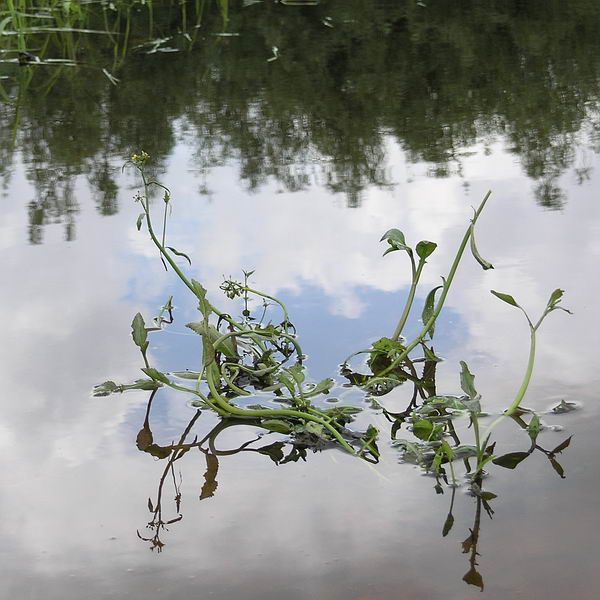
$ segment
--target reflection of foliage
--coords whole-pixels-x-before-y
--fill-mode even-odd
[[[144,424],[137,436],[137,446],[139,450],[150,454],[157,459],[168,459],[160,477],[156,497],[148,499],[148,509],[152,516],[146,527],[153,533],[147,538],[138,532],[140,539],[150,543],[150,549],[160,552],[165,544],[161,538],[162,533],[167,530],[167,526],[182,520],[181,474],[176,475],[174,465],[191,450],[197,449],[205,455],[206,465],[204,480],[199,497],[200,501],[214,497],[218,487],[219,458],[244,453],[255,453],[267,457],[277,465],[307,460],[308,449],[318,450],[316,442],[305,437],[303,441],[277,441],[267,444],[261,443],[265,432],[260,420],[237,419],[233,418],[221,421],[199,440],[196,434],[191,442],[186,440],[192,435],[193,429],[201,414],[200,410],[196,411],[185,428],[177,442],[163,446],[156,444],[150,426],[150,419],[152,404],[157,390],[152,392],[148,402]],[[256,427],[260,433],[233,449],[221,450],[217,448],[217,439],[226,429]],[[164,503],[165,487],[171,481],[174,493],[175,515],[170,518],[164,515],[165,508]]]
[[[185,13],[170,1],[147,3],[142,11],[96,12],[86,3],[84,24],[91,29],[108,29],[112,35],[68,34],[69,43],[58,32],[30,38],[29,48],[44,47],[44,58],[75,58],[80,67],[3,64],[2,96],[13,100],[2,110],[3,144],[9,147],[16,124],[16,143],[28,165],[51,170],[68,166],[71,174],[87,174],[100,156],[121,157],[142,146],[156,158],[167,156],[175,142],[177,118],[194,150],[199,170],[238,158],[241,178],[254,191],[272,177],[288,190],[304,189],[315,183],[346,195],[351,206],[359,203],[365,185],[387,185],[385,140],[396,139],[412,161],[429,161],[433,177],[461,171],[464,149],[478,141],[488,145],[499,136],[504,137],[529,176],[540,182],[536,196],[544,206],[558,207],[563,201],[556,177],[573,164],[579,129],[597,103],[600,66],[599,12],[589,2],[531,1],[442,3],[425,9],[412,2],[372,2],[368,0],[331,0],[326,6],[294,7],[264,1],[245,8],[233,3],[227,21],[229,37],[215,35],[223,32],[224,20],[216,4],[202,3],[202,14],[195,13],[195,2],[184,3]],[[107,67],[120,82],[115,86],[100,70]],[[103,211],[115,203],[101,190]],[[42,161],[36,149],[43,142],[49,150]],[[104,178],[91,178],[92,185],[105,185]],[[202,30],[192,27],[201,18]]]

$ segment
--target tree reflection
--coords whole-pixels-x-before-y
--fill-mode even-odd
[[[224,21],[216,6],[199,16],[189,1],[185,15],[169,2],[154,3],[151,23],[145,9],[135,18],[111,13],[110,36],[80,34],[70,51],[80,68],[4,64],[3,94],[12,101],[1,113],[4,147],[16,132],[14,148],[22,152],[31,180],[33,170],[67,170],[70,176],[87,175],[102,214],[112,214],[117,208],[113,185],[107,177],[106,159],[119,160],[142,147],[155,158],[168,156],[182,131],[200,171],[236,160],[240,178],[251,192],[273,179],[290,192],[318,185],[346,196],[350,207],[359,205],[365,187],[391,185],[386,159],[387,140],[397,141],[411,161],[429,163],[431,176],[441,177],[460,172],[466,148],[503,139],[537,185],[535,196],[540,205],[558,209],[565,201],[557,177],[576,164],[575,148],[583,143],[596,150],[598,79],[600,71],[600,13],[586,0],[575,0],[567,6],[558,0],[444,3],[427,8],[412,2],[373,2],[366,0],[332,0],[325,5],[294,7],[262,2],[245,8],[233,4],[228,17],[226,33],[240,34],[223,38]],[[65,41],[55,34],[34,39],[46,43],[46,58],[63,56]],[[112,68],[118,86],[102,75],[90,77],[90,69]],[[104,28],[102,14],[89,9],[88,26]],[[124,48],[121,31],[129,31],[128,45]],[[203,18],[201,33],[190,25]],[[581,132],[583,123],[590,124],[585,135]]]

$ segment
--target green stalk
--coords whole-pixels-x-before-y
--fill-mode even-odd
[[[138,167],[142,178],[145,192],[145,200],[140,198],[140,202],[144,210],[146,217],[146,222],[150,236],[153,242],[181,280],[193,293],[197,297],[199,297],[194,287],[175,262],[157,237],[154,231],[151,221],[148,194],[149,183],[143,170]],[[225,319],[229,323],[239,329],[243,329],[240,325],[232,319],[224,314],[211,304],[208,300],[203,299],[214,313],[221,318]]]
[[[243,289],[246,291],[254,294],[271,300],[278,304],[281,308],[284,314],[284,318],[287,324],[290,322],[288,312],[285,304],[279,299],[275,297],[247,286],[243,286]]]
[[[405,325],[411,310],[416,290],[420,276],[426,261],[421,259],[416,270],[415,271],[414,259],[411,253],[410,257],[412,265],[412,282],[406,302],[405,307],[391,339],[395,341],[399,340],[402,331]]]
[[[485,438],[488,439],[492,429],[505,418],[513,414],[519,407],[525,395],[531,380],[535,361],[536,347],[536,331],[541,321],[541,319],[535,327],[530,325],[530,348],[528,361],[524,377],[520,387],[513,401],[507,410],[487,427],[485,431]]]
[[[475,212],[474,216],[463,238],[444,284],[442,291],[432,315],[416,338],[409,344],[401,354],[393,360],[391,364],[378,375],[383,376],[387,374],[403,361],[414,348],[423,341],[425,337],[435,323],[442,309],[466,246],[471,236],[472,230],[471,225],[475,224],[483,209],[492,191],[488,191],[483,200]]]
[[[471,422],[473,426],[474,433],[476,446],[477,450],[477,465],[476,474],[479,470],[483,459],[484,448],[482,448],[481,443],[480,431],[479,426],[478,415],[474,414],[471,414]]]
[[[505,412],[505,416],[509,416],[516,411],[525,395],[531,380],[533,370],[535,361],[536,347],[536,327],[531,328],[530,337],[530,349],[528,362],[524,378],[515,398],[511,405]]]
[[[207,371],[207,380],[211,394],[215,401],[223,410],[233,415],[244,417],[274,417],[279,416],[297,418],[307,421],[311,421],[320,424],[329,431],[345,450],[356,456],[357,454],[353,447],[348,444],[335,428],[323,419],[306,413],[290,409],[266,409],[262,410],[248,409],[242,409],[230,403],[220,395],[217,389],[213,378],[214,370],[218,370],[214,362]]]

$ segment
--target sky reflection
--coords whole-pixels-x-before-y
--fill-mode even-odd
[[[0,444],[7,478],[0,492],[4,542],[0,552],[6,586],[0,598],[189,597],[192,593],[217,598],[349,598],[371,600],[399,592],[409,598],[471,598],[480,592],[460,581],[468,566],[459,544],[472,526],[473,501],[460,491],[454,533],[439,541],[449,495],[435,496],[431,481],[398,460],[386,443],[383,463],[374,469],[336,451],[309,456],[308,462],[276,466],[259,454],[236,456],[222,461],[216,498],[197,503],[205,466],[202,454],[189,454],[181,464],[185,520],[172,526],[161,557],[148,552],[135,533],[145,526],[147,498],[153,494],[163,466],[137,451],[134,438],[143,421],[145,393],[90,399],[91,386],[107,378],[125,382],[138,376],[140,361],[130,338],[130,320],[138,310],[151,318],[168,295],[175,294],[176,322],[172,329],[151,339],[151,353],[162,365],[181,360],[194,367],[194,335],[182,335],[195,306],[163,268],[144,234],[136,232],[131,174],[121,178],[121,213],[99,218],[81,181],[77,240],[64,243],[58,227],[48,227],[44,246],[26,246],[26,204],[32,192],[17,169],[1,217],[3,342],[0,351],[4,387]],[[580,186],[570,172],[560,181],[569,198],[562,211],[544,211],[532,201],[532,187],[512,157],[497,144],[489,155],[479,150],[464,161],[464,178],[432,179],[404,161],[400,149],[390,146],[389,170],[398,184],[393,190],[369,189],[359,207],[347,208],[344,199],[315,188],[294,194],[279,193],[275,185],[256,196],[244,192],[228,167],[214,171],[209,197],[198,194],[187,147],[178,145],[162,181],[173,191],[174,208],[169,227],[170,243],[194,257],[192,272],[218,301],[221,278],[255,268],[254,285],[297,306],[314,377],[335,375],[335,365],[349,353],[392,331],[409,280],[407,265],[397,254],[382,258],[381,233],[399,226],[411,242],[429,238],[439,243],[424,275],[421,298],[446,272],[475,205],[489,188],[494,194],[478,226],[478,247],[496,269],[487,273],[466,256],[438,327],[437,351],[447,359],[438,370],[438,387],[448,392],[458,391],[458,360],[468,361],[486,405],[498,410],[517,389],[526,361],[528,331],[520,314],[489,295],[489,288],[511,293],[536,315],[556,286],[566,290],[564,303],[575,315],[553,314],[542,327],[535,379],[526,404],[543,411],[558,397],[584,402],[582,412],[561,421],[577,441],[573,455],[566,454],[567,486],[547,469],[525,471],[532,494],[519,494],[523,478],[510,472],[494,473],[492,487],[500,495],[496,520],[482,523],[481,566],[490,598],[541,597],[531,581],[552,581],[543,597],[558,599],[580,589],[583,598],[599,582],[591,563],[593,532],[598,523],[595,501],[598,467],[589,457],[595,434],[589,422],[599,413],[593,394],[598,382],[596,350],[600,341],[597,318],[600,211],[596,196],[598,174]],[[164,393],[153,429],[165,444],[176,438],[193,413],[181,398]],[[552,564],[568,555],[569,567],[556,578]],[[331,318],[336,326],[316,329]],[[424,565],[436,566],[423,578]]]

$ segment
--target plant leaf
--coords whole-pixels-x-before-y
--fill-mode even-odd
[[[278,419],[268,419],[261,421],[261,427],[262,427],[271,431],[281,433],[290,433],[292,430],[290,426],[286,421]]]
[[[531,419],[528,426],[528,433],[531,439],[534,441],[536,440],[539,434],[540,430],[540,420],[538,416],[534,414]]]
[[[192,263],[192,262],[188,255],[175,249],[175,248],[168,246],[166,248],[178,256],[185,258],[188,262],[191,267]]]
[[[186,326],[203,337],[212,345],[221,337],[221,333],[212,324],[208,324],[204,321],[187,323]],[[235,344],[231,337],[223,340],[215,350],[222,353],[231,358],[238,358],[237,349]]]
[[[480,254],[477,248],[475,239],[474,224],[471,224],[470,229],[470,248],[472,253],[474,257],[484,270],[492,269],[494,268],[492,264],[484,259]]]
[[[418,438],[425,441],[429,440],[430,437],[433,431],[433,424],[429,421],[425,419],[420,419],[413,424],[412,430],[414,435]]]
[[[201,374],[200,372],[188,371],[178,371],[174,372],[169,373],[176,377],[184,379],[193,380],[198,380]]]
[[[157,389],[162,386],[160,383],[151,379],[137,379],[134,383],[120,386],[121,391],[137,389],[146,390],[153,390]]]
[[[422,262],[433,253],[437,247],[437,244],[433,242],[427,240],[423,240],[418,243],[416,247],[416,252]]]
[[[511,295],[510,295],[492,290],[490,290],[491,293],[500,299],[509,304],[516,307],[520,308],[520,306]]]
[[[132,337],[134,342],[143,352],[147,349],[148,345],[147,336],[147,330],[145,327],[145,323],[142,315],[138,312],[135,316],[133,320],[131,325],[132,329]]]
[[[441,362],[443,360],[442,359],[435,355],[435,354],[432,349],[427,346],[426,344],[422,344],[423,351],[424,353],[424,357],[429,361],[437,362]]]
[[[304,426],[304,430],[320,438],[324,439],[328,439],[326,433],[325,435],[324,426],[320,424],[313,421],[307,421]]]
[[[561,289],[557,289],[553,291],[547,304],[547,311],[550,312],[554,310],[562,310],[572,315],[571,311],[558,305],[560,302],[565,291]]]
[[[396,229],[390,229],[381,237],[380,241],[387,240],[390,247],[384,252],[383,256],[389,253],[394,251],[401,250],[405,251],[410,254],[412,254],[412,249],[406,245],[405,238],[404,234],[400,230]]]
[[[333,379],[328,378],[321,381],[308,390],[303,393],[306,398],[313,397],[322,393],[328,393],[335,383]]]
[[[109,380],[104,382],[101,384],[94,386],[93,391],[93,396],[99,397],[106,396],[110,395],[116,391],[121,391],[121,388],[114,382]]]
[[[474,380],[475,376],[470,372],[468,367],[465,361],[460,361],[461,368],[460,381],[461,388],[471,399],[475,399],[479,396],[474,386]]]
[[[145,213],[141,213],[138,217],[136,223],[137,230],[140,231],[143,222],[144,216],[145,218]]]
[[[445,286],[441,285],[432,289],[428,294],[425,301],[422,313],[422,319],[424,326],[430,320],[434,313],[435,295],[438,290],[443,288]],[[429,335],[430,339],[433,339],[435,326],[435,322],[429,329]]]
[[[148,375],[151,379],[159,381],[163,383],[169,384],[170,380],[166,376],[165,374],[152,367],[145,368],[140,369]]]

